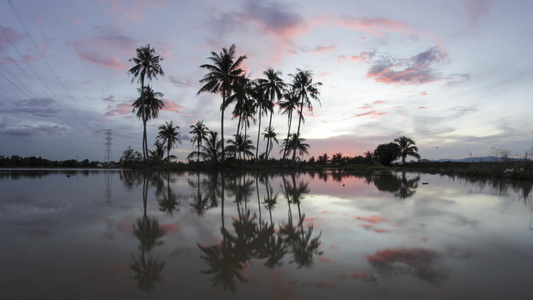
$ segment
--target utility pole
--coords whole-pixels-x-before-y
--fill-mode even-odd
[[[109,164],[112,159],[111,145],[112,145],[111,141],[112,139],[111,134],[112,136],[112,131],[113,130],[109,129],[105,131],[104,143],[105,147],[105,157],[104,161]]]

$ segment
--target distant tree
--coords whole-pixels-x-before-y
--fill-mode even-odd
[[[405,160],[406,156],[412,156],[418,159],[422,158],[420,157],[418,153],[418,149],[413,139],[403,136],[400,137],[395,139],[394,142],[397,143],[400,148],[400,156],[402,159],[402,164],[405,164]]]
[[[395,143],[390,143],[386,144],[380,144],[374,151],[373,155],[374,159],[378,161],[381,164],[386,166],[390,166],[393,161],[397,159],[400,155],[401,153],[401,149],[399,145]]]
[[[120,162],[123,163],[130,162],[141,161],[142,159],[142,155],[138,151],[134,151],[131,146],[127,146],[129,147],[124,151],[122,157],[121,155]]]
[[[323,153],[325,154],[320,155],[317,160],[318,163],[324,165],[328,162],[329,158],[328,154],[327,153]]]
[[[166,145],[167,155],[167,162],[170,162],[170,151],[177,143],[181,144],[180,136],[180,132],[178,131],[177,131],[180,127],[176,125],[176,126],[173,125],[171,120],[169,124],[169,122],[167,122],[163,125],[159,126],[159,132],[157,137],[162,140],[164,145]]]
[[[263,132],[264,139],[267,139],[267,145],[269,145],[269,146],[266,150],[265,154],[265,158],[267,161],[270,153],[273,148],[273,143],[272,141],[276,142],[276,144],[280,144],[279,143],[277,139],[277,134],[274,128],[275,127],[269,127],[265,128],[264,133]]]
[[[200,151],[198,154],[201,158],[212,163],[217,163],[221,160],[223,151],[222,145],[222,141],[218,137],[218,133],[214,131],[209,131],[207,137],[205,141],[205,146],[203,143],[200,147]]]
[[[191,131],[188,133],[192,134],[191,141],[191,143],[195,144],[196,142],[197,147],[197,151],[190,154],[189,153],[188,159],[192,159],[196,154],[197,158],[197,162],[199,162],[200,156],[200,147],[203,141],[207,139],[208,133],[208,129],[203,123],[203,119],[202,121],[198,121],[195,125],[190,125]]]
[[[370,151],[368,151],[364,153],[364,158],[366,163],[368,164],[372,164],[374,161],[374,156],[372,152]]]
[[[305,139],[298,136],[298,134],[294,133],[289,136],[289,139],[285,139],[282,146],[282,150],[279,152],[282,153],[287,149],[287,154],[293,153],[293,157],[298,156],[298,157],[302,156],[302,158],[304,154],[308,154],[308,149],[310,148],[310,144],[304,143]]]
[[[236,140],[228,140],[228,145],[225,150],[228,152],[234,153],[236,158],[237,158],[237,154],[239,159],[243,158],[243,156],[245,160],[247,156],[249,157],[253,157],[254,155],[252,151],[250,151],[256,149],[254,148],[252,140],[247,139],[250,136],[242,134],[236,135],[234,135],[235,139]]]
[[[165,149],[165,144],[162,142],[158,140],[156,140],[156,142],[154,144],[155,148],[154,150],[150,150],[150,161],[155,163],[159,163],[163,161],[164,157]]]
[[[128,70],[129,74],[133,75],[132,82],[137,78],[141,85],[140,89],[141,93],[139,107],[144,107],[145,95],[144,96],[145,86],[145,79],[151,80],[159,75],[164,76],[164,72],[160,64],[163,58],[158,55],[155,55],[155,50],[148,45],[136,48],[136,56],[128,60],[135,64],[132,68]],[[146,123],[147,117],[144,110],[141,110],[143,125],[143,158],[145,161],[148,157],[148,151],[146,131]]]
[[[337,164],[341,164],[343,160],[343,156],[342,153],[338,152],[339,153],[335,153],[332,157],[332,164],[336,165]]]

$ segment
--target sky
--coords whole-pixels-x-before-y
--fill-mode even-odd
[[[183,161],[192,150],[190,126],[201,120],[212,130],[220,132],[220,95],[207,93],[197,94],[206,71],[198,66],[208,63],[212,52],[218,53],[235,43],[237,56],[246,55],[243,67],[252,79],[264,77],[263,72],[271,67],[282,72],[282,77],[288,84],[298,68],[312,71],[314,82],[321,82],[319,101],[313,101],[313,112],[305,112],[301,135],[310,146],[308,159],[325,153],[357,156],[404,135],[415,140],[422,158],[436,159],[491,155],[493,148],[509,149],[513,155],[523,156],[532,147],[533,41],[533,2],[526,0],[501,1],[497,0],[368,1],[342,0],[318,1],[191,0],[187,1],[153,0],[149,1],[93,0],[68,1],[2,0],[0,7],[0,155],[40,156],[52,160],[83,159],[105,161],[105,131],[111,130],[111,159],[117,161],[128,146],[142,153],[142,122],[135,117],[131,105],[138,96],[137,88],[141,85],[129,73],[136,48],[150,44],[163,59],[161,65],[165,74],[150,82],[154,90],[162,92],[165,105],[158,118],[148,121],[148,145],[153,149],[159,126],[171,121],[180,127],[182,143],[170,152]],[[281,143],[287,132],[287,116],[279,114],[277,108],[272,122]],[[232,119],[231,108],[225,112],[225,137],[230,138],[236,131],[237,119]],[[258,127],[251,125],[248,131],[255,145]],[[261,138],[259,147],[263,152],[267,142]]]

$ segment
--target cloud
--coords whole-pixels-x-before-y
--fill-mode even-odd
[[[143,21],[148,10],[162,8],[164,4],[168,3],[168,0],[153,0],[149,1],[139,0],[130,1],[126,4],[119,0],[100,0],[103,2],[110,2],[111,6],[105,12],[118,15],[121,21],[138,23]]]
[[[211,24],[213,30],[220,35],[237,32],[242,37],[243,30],[252,29],[258,30],[259,33],[255,32],[251,33],[255,36],[259,35],[265,37],[269,37],[273,39],[271,48],[275,50],[270,53],[270,59],[267,59],[267,64],[278,62],[287,55],[292,55],[296,53],[293,38],[305,35],[311,28],[295,10],[295,9],[287,4],[268,1],[261,1],[245,0],[238,12],[225,12],[220,14]],[[243,29],[243,24],[247,25]]]
[[[265,32],[279,39],[289,39],[297,35],[303,34],[309,30],[308,26],[305,25],[301,16],[293,11],[290,7],[282,3],[277,3],[265,1],[258,1],[246,0],[243,5],[243,10],[240,16],[244,19],[256,23]]]
[[[367,78],[372,78],[376,81],[390,84],[417,85],[424,84],[442,79],[444,77],[436,71],[443,63],[447,61],[448,55],[445,51],[438,46],[435,46],[427,50],[417,54],[409,59],[394,59],[390,57],[383,57],[373,63],[367,73]]]
[[[448,81],[445,84],[445,86],[455,86],[467,81],[471,78],[471,74],[467,73],[468,74],[451,74],[445,77],[444,79]]]
[[[0,50],[4,50],[10,47],[11,43],[15,44],[22,40],[22,35],[18,33],[15,29],[6,26],[2,26],[2,34],[0,34]]]
[[[184,106],[177,104],[169,100],[165,99],[163,108],[160,110],[165,111],[166,111],[178,113],[184,108]]]
[[[328,53],[332,52],[336,50],[336,46],[332,45],[317,45],[317,46],[310,48],[305,47],[301,48],[301,51],[305,52],[322,53]]]
[[[395,21],[382,18],[370,17],[354,17],[346,15],[341,15],[337,21],[337,25],[347,28],[351,30],[367,32],[374,36],[383,37],[388,32],[394,32],[408,37],[415,38],[415,35],[422,33],[402,22]]]
[[[121,116],[128,115],[133,115],[132,110],[132,105],[134,101],[130,100],[131,101],[124,101],[120,103],[117,104],[114,108],[108,109],[108,111],[103,115],[106,117],[112,117],[118,115],[123,115]]]
[[[177,87],[189,87],[198,88],[198,86],[194,83],[189,80],[183,81],[180,80],[175,77],[171,76],[168,77],[173,85]]]
[[[96,37],[75,41],[72,43],[76,54],[81,59],[101,66],[119,71],[125,71],[130,68],[126,64],[128,55],[131,55],[132,49],[134,49],[138,46],[135,40],[121,33],[115,28],[110,26],[99,28],[99,33]]]
[[[364,51],[366,52],[362,52],[358,55],[354,55],[350,56],[341,55],[339,56],[339,60],[343,61],[348,60],[350,60],[354,62],[367,62],[374,57],[375,53],[375,51]]]
[[[64,127],[56,125],[52,126],[46,125],[33,126],[29,125],[23,125],[16,127],[9,127],[5,124],[0,124],[0,135],[3,135],[19,137],[29,137],[39,135],[44,135],[57,134],[67,132],[67,129]]]
[[[111,95],[105,98],[103,98],[101,99],[107,102],[115,102],[116,100],[115,101],[115,96],[113,95]]]
[[[363,117],[367,116],[373,118],[377,118],[388,114],[386,113],[380,113],[373,110],[371,111],[355,115],[355,117]]]
[[[476,26],[479,20],[487,15],[489,10],[488,3],[486,0],[463,0],[463,4],[465,8],[467,16],[468,21],[471,26]]]
[[[59,109],[55,109],[51,107],[55,102],[52,98],[37,98],[35,99],[28,99],[20,100],[15,102],[16,107],[12,108],[1,109],[0,114],[6,114],[10,115],[15,114],[20,114],[31,115],[41,117],[48,118],[61,111]]]

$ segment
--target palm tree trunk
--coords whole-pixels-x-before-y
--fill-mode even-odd
[[[290,137],[290,133],[292,122],[292,109],[288,114],[288,127],[287,142],[288,142]],[[287,154],[287,146],[286,144],[284,151],[283,159],[285,159]]]
[[[303,105],[304,101],[303,96],[301,101],[300,108],[300,113],[298,125],[297,132],[297,139],[299,138],[300,128],[303,115]],[[297,149],[294,149],[292,159],[293,162],[295,162],[296,150]]]
[[[271,136],[269,135],[267,140],[267,144],[266,153],[265,159],[268,160],[269,153],[269,149],[271,141]],[[271,112],[269,122],[268,132],[270,132],[271,126],[271,124],[273,112]]]
[[[147,123],[146,116],[146,111],[144,105],[143,103],[143,105],[143,145],[143,157],[144,161],[147,161],[148,159],[148,151],[147,142],[146,123]],[[144,101],[144,98],[143,99]]]
[[[259,144],[261,128],[261,117],[262,113],[260,108],[259,111],[259,118],[258,129],[258,133],[256,147],[256,160],[258,160],[258,154]]]
[[[197,159],[197,163],[199,163],[200,151],[200,140],[199,138],[198,145]]]
[[[142,143],[143,157],[143,161],[147,161],[147,155],[145,146],[146,138],[146,121],[145,114],[146,114],[145,110],[144,85],[144,75],[142,75],[141,78],[141,107],[142,111],[143,131],[143,138]]]
[[[224,113],[225,107],[226,95],[225,88],[222,89],[223,99],[221,117],[221,132],[222,150],[222,162],[224,166],[225,158],[225,151],[224,132]]]

